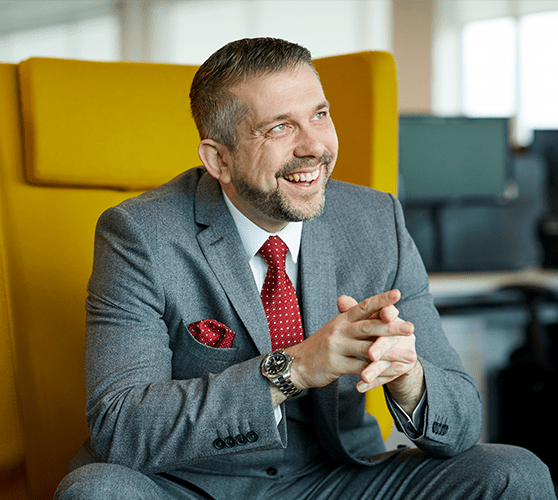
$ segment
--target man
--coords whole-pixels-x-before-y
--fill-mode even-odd
[[[326,99],[306,48],[280,40],[255,39],[232,42],[212,55],[198,71],[191,88],[191,106],[201,137],[198,153],[206,169],[191,169],[167,184],[105,212],[97,228],[94,269],[89,286],[86,355],[87,418],[92,439],[71,466],[76,468],[61,483],[56,498],[216,498],[376,499],[415,498],[555,498],[547,468],[529,452],[513,447],[476,445],[481,430],[481,406],[477,389],[445,338],[429,292],[426,273],[404,225],[399,204],[391,195],[328,180],[337,158],[337,140]],[[364,411],[364,392],[383,384],[388,404],[398,425],[419,447],[386,452],[376,420]]]

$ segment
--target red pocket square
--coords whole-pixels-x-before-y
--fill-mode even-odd
[[[195,339],[201,343],[208,346],[218,348],[231,348],[235,334],[232,330],[215,320],[209,319],[204,320],[192,323],[188,326],[188,329]]]

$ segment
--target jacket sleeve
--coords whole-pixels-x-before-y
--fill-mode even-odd
[[[398,268],[392,287],[401,290],[402,300],[397,304],[401,318],[411,321],[415,326],[416,350],[424,369],[426,383],[427,399],[422,432],[418,436],[406,433],[418,447],[435,456],[450,457],[468,449],[474,445],[480,437],[482,426],[482,411],[479,391],[472,377],[465,371],[457,353],[450,345],[442,329],[439,315],[434,305],[429,289],[427,273],[414,243],[404,226],[403,213],[399,202],[392,196],[394,207],[398,245]],[[397,425],[405,432],[403,422],[394,414]]]
[[[286,444],[286,429],[284,423],[277,426],[271,401],[269,385],[259,372],[261,356],[236,362],[235,348],[221,349],[195,345],[183,324],[178,327],[191,344],[191,349],[204,349],[208,357],[207,369],[190,378],[176,379],[173,375],[173,351],[166,318],[167,298],[163,276],[153,243],[157,238],[146,238],[142,226],[123,208],[115,207],[101,216],[96,231],[94,267],[88,287],[85,356],[86,414],[93,450],[100,461],[116,463],[145,472],[154,472],[177,469],[196,462],[234,453],[279,448]],[[189,293],[193,301],[204,297],[203,281]]]

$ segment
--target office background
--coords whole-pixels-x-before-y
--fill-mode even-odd
[[[429,271],[457,272],[474,280],[478,272],[491,274],[540,268],[544,263],[545,251],[538,235],[540,220],[550,212],[548,159],[533,147],[534,130],[558,130],[558,0],[126,0],[1,0],[0,5],[0,62],[18,62],[32,56],[61,57],[107,61],[120,60],[198,64],[227,41],[243,37],[262,36],[282,37],[306,45],[316,57],[366,50],[387,50],[395,53],[399,83],[399,108],[402,116],[432,115],[438,117],[505,118],[508,128],[506,183],[499,196],[481,200],[451,200],[443,206],[434,224],[430,204],[405,205],[409,229],[415,238]],[[476,377],[487,403],[484,440],[498,439],[501,414],[498,404],[498,376],[510,363],[510,357],[524,342],[530,311],[514,297],[486,308],[475,287],[465,294],[461,289],[457,308],[454,295],[441,286],[436,289],[446,331],[470,372]],[[539,313],[545,326],[558,322],[554,303],[545,301]],[[436,256],[436,224],[443,235],[444,265],[440,268]],[[516,404],[525,404],[520,394]]]

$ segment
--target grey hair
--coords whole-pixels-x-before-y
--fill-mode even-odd
[[[248,106],[229,91],[231,87],[254,77],[285,71],[304,64],[313,68],[311,54],[309,50],[297,44],[280,39],[268,38],[253,38],[233,41],[219,49],[206,60],[195,74],[190,91],[190,100],[191,112],[201,139],[210,138],[222,144],[234,153],[238,148],[238,126],[247,116],[249,112]]]

